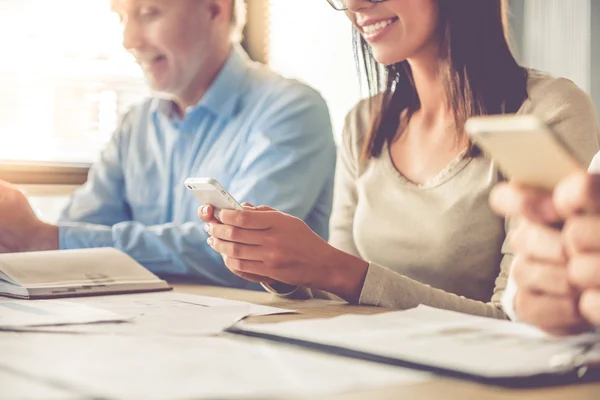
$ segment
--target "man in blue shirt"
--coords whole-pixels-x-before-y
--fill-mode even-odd
[[[248,288],[258,288],[229,272],[222,260],[206,243],[207,235],[197,217],[198,202],[182,183],[189,177],[211,177],[217,179],[239,201],[268,205],[302,218],[316,232],[326,238],[331,207],[335,152],[328,109],[319,94],[303,84],[282,78],[263,66],[250,61],[235,39],[241,15],[233,0],[175,0],[163,1],[113,0],[113,7],[123,22],[125,48],[131,52],[141,66],[152,89],[161,94],[130,110],[122,119],[116,132],[89,174],[88,182],[75,193],[56,226],[45,223],[36,218],[23,195],[10,185],[0,186],[0,250],[5,252],[113,246],[125,252],[156,274],[194,278],[206,283]]]

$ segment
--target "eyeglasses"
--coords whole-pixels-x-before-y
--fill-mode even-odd
[[[336,10],[341,11],[347,10],[348,9],[347,4],[347,0],[327,0],[330,5]],[[374,3],[378,3],[386,1],[387,0],[368,0],[369,2]]]

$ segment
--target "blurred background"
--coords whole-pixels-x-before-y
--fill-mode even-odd
[[[120,114],[148,94],[140,71],[132,58],[121,48],[121,29],[117,17],[110,12],[109,0],[0,0],[0,30],[3,61],[0,66],[0,178],[20,183],[77,185],[85,181],[88,165],[94,161],[115,128]],[[248,0],[248,24],[243,45],[252,57],[286,76],[304,81],[316,88],[329,104],[336,137],[340,136],[345,115],[361,97],[353,56],[350,24],[344,14],[333,10],[324,0]],[[600,0],[511,0],[511,36],[515,53],[522,64],[570,79],[592,96],[600,113]]]

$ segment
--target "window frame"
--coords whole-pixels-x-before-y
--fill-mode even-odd
[[[86,182],[89,170],[91,164],[85,163],[60,163],[38,162],[25,161],[21,162],[15,161],[0,161],[0,179],[13,184],[74,185],[81,185]]]
[[[8,161],[0,160],[0,179],[17,185],[81,185],[85,183],[92,163],[27,161]],[[247,24],[244,30],[242,45],[252,59],[264,63],[268,63],[268,51],[269,1],[247,1]]]

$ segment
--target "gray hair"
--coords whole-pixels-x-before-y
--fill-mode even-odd
[[[246,0],[232,0],[231,25],[231,38],[233,42],[238,43],[242,42],[243,36],[243,32],[246,25],[247,19],[247,9]]]

